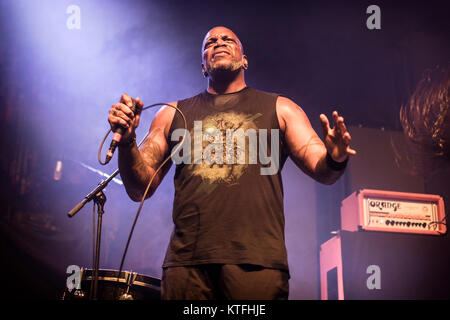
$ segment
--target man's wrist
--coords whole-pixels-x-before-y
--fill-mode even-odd
[[[345,169],[347,165],[349,157],[348,159],[348,157],[342,162],[338,162],[334,160],[328,152],[327,152],[326,156],[326,160],[327,166],[333,170],[337,171],[341,171]]]
[[[123,149],[127,149],[133,147],[136,143],[136,136],[134,133],[133,136],[130,137],[126,140],[120,140],[122,141],[118,144],[119,148]]]

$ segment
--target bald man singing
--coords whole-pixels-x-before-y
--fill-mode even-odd
[[[250,88],[245,81],[245,72],[250,65],[239,38],[227,27],[213,27],[203,39],[201,70],[208,83],[206,90],[190,98],[170,103],[182,111],[187,121],[187,130],[183,141],[184,121],[180,113],[168,105],[159,110],[151,124],[148,137],[139,151],[135,141],[135,130],[139,124],[140,112],[133,113],[131,108],[135,102],[138,111],[143,105],[142,101],[123,94],[119,102],[111,107],[108,119],[112,128],[122,127],[126,129],[119,146],[119,168],[128,196],[135,201],[140,201],[151,178],[156,173],[147,197],[153,194],[174,162],[176,166],[174,178],[175,193],[172,213],[174,226],[163,264],[161,299],[210,300],[250,300],[289,299],[289,271],[284,233],[283,189],[281,171],[288,156],[305,173],[320,183],[333,184],[343,173],[350,155],[357,154],[349,145],[351,138],[342,118],[336,110],[332,114],[332,128],[327,117],[321,113],[320,120],[323,130],[323,140],[316,134],[303,110],[293,101],[283,96]],[[156,170],[177,146],[180,151],[158,171]]]

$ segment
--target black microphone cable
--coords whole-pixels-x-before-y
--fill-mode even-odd
[[[176,106],[166,103],[156,103],[145,107],[141,110],[143,111],[156,106],[168,106],[173,108],[180,113],[183,119],[184,123],[184,134],[181,141],[178,145],[173,151],[159,166],[155,171],[151,177],[143,195],[133,223],[128,238],[122,257],[119,270],[117,277],[117,281],[119,281],[120,274],[121,274],[126,256],[129,246],[134,230],[145,200],[151,185],[155,177],[166,163],[171,159],[174,154],[176,154],[183,144],[186,136],[187,130],[187,121],[185,116],[181,110]],[[112,129],[109,129],[102,141],[99,149],[98,156],[98,160],[101,165],[106,165],[106,162],[101,162],[101,151],[108,135],[111,133]],[[149,135],[149,130],[142,140],[138,145],[138,149],[140,147]]]

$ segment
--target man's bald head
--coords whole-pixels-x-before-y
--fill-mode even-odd
[[[205,36],[203,41],[202,52],[205,46],[205,42],[207,41],[208,37],[210,37],[213,35],[215,35],[225,33],[231,34],[237,41],[239,45],[242,52],[243,53],[244,51],[243,46],[240,40],[236,34],[230,29],[226,27],[222,26],[216,26],[209,30]]]

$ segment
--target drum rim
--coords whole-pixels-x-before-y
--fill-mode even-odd
[[[144,277],[144,279],[150,279],[158,283],[158,285],[144,282],[136,279],[131,283],[131,286],[135,286],[134,285],[148,288],[160,291],[160,286],[161,280],[159,279],[135,272],[124,270],[121,271],[125,277],[118,276],[109,276],[101,275],[101,271],[112,272],[117,272],[120,270],[110,269],[99,269],[99,273],[98,280],[105,281],[122,283],[126,285],[127,284],[126,275],[128,274],[132,275],[133,274]],[[85,277],[82,277],[82,281],[93,281],[94,277],[93,273],[96,270],[92,269],[84,269],[83,272]],[[92,272],[89,276],[86,271]]]

